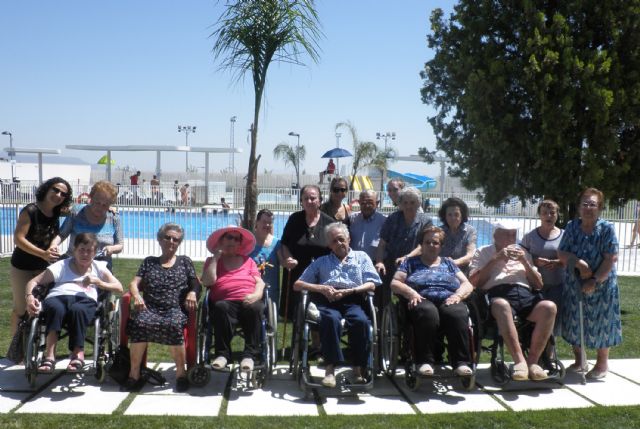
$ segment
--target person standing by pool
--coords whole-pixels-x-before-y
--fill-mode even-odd
[[[15,247],[12,255],[9,276],[13,297],[13,307],[11,317],[10,334],[12,339],[15,333],[19,319],[26,311],[25,287],[27,282],[39,274],[60,257],[57,246],[53,241],[59,232],[59,218],[62,210],[68,208],[72,200],[72,189],[67,181],[59,177],[54,177],[46,181],[39,186],[35,194],[37,202],[27,204],[20,212],[15,229],[14,236]]]
[[[254,249],[249,255],[256,263],[259,269],[265,263],[263,278],[264,282],[269,285],[269,296],[273,302],[279,303],[280,281],[279,275],[280,271],[280,240],[273,235],[273,227],[274,215],[269,209],[262,209],[257,214],[254,234],[256,241]]]

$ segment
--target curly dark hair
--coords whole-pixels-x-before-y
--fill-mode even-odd
[[[36,196],[36,201],[41,202],[45,199],[46,195],[51,188],[56,184],[61,183],[67,187],[68,191],[67,195],[64,199],[62,203],[52,209],[55,216],[59,216],[62,209],[70,206],[73,199],[72,192],[72,188],[70,184],[64,179],[60,177],[54,177],[49,179],[44,182],[37,188],[35,196]]]
[[[461,199],[456,197],[451,197],[444,201],[438,212],[439,218],[443,224],[447,225],[446,220],[446,212],[449,207],[457,207],[461,210],[462,223],[468,222],[469,211],[468,207],[465,202]]]

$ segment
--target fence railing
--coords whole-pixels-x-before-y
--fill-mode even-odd
[[[209,234],[217,229],[231,224],[236,225],[240,223],[243,211],[235,209],[224,210],[208,207],[198,207],[164,206],[149,207],[118,205],[118,209],[124,236],[124,250],[119,257],[134,258],[142,258],[151,255],[157,255],[161,252],[156,239],[156,232],[163,223],[172,222],[182,225],[185,230],[185,238],[178,253],[187,255],[196,260],[202,260],[209,256],[205,243]],[[519,229],[519,237],[538,226],[540,221],[534,216],[517,216],[499,213],[491,214],[471,214],[470,221],[478,231],[478,246],[492,242],[492,224],[497,221],[511,225]],[[613,222],[620,245],[617,266],[618,271],[622,274],[640,275],[640,250],[637,246],[629,247],[635,218],[608,218]],[[268,207],[275,213],[274,230],[279,237],[291,212],[299,210],[297,190],[280,190],[280,192],[269,192],[259,203],[259,208]],[[20,203],[0,204],[0,255],[10,255],[14,248],[13,234],[19,213],[24,204]],[[439,224],[436,208],[432,206],[430,210],[434,223]],[[235,192],[231,200],[235,202],[239,197]],[[62,250],[67,249],[65,243]]]

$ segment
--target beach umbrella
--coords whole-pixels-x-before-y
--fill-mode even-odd
[[[322,158],[336,158],[349,157],[353,156],[350,152],[342,148],[338,147],[337,147],[327,151],[323,156],[322,154]]]
[[[97,162],[98,165],[107,165],[109,159],[107,155],[105,155],[101,157]],[[110,160],[110,164],[113,165],[115,165],[115,161],[112,157]]]

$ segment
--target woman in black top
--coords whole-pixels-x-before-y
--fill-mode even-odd
[[[50,246],[53,239],[59,233],[59,218],[62,209],[68,207],[72,200],[72,189],[67,181],[59,177],[54,177],[41,184],[36,191],[36,202],[28,204],[20,211],[14,234],[14,242],[16,246],[12,254],[10,272],[10,282],[13,294],[13,306],[11,320],[11,337],[15,334],[18,320],[26,311],[25,287],[28,281],[46,269],[48,265],[58,260],[60,256],[57,247]]]
[[[301,190],[301,202],[303,210],[291,214],[284,228],[281,240],[283,265],[285,269],[283,285],[284,293],[281,293],[281,307],[283,315],[286,307],[287,307],[287,317],[291,318],[295,305],[299,300],[300,293],[291,290],[292,285],[300,276],[313,259],[326,255],[330,252],[325,241],[324,228],[335,220],[320,211],[321,200],[319,187],[315,185],[306,185]],[[285,299],[289,295],[289,306]]]

